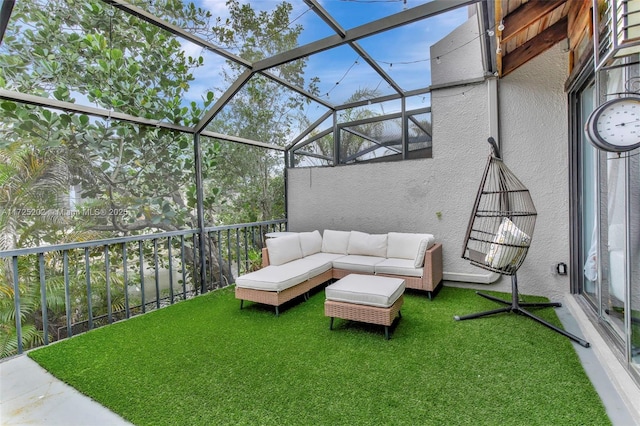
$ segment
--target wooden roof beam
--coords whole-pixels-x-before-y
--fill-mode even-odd
[[[565,17],[546,29],[538,35],[521,46],[503,57],[502,62],[502,76],[505,76],[517,68],[550,48],[567,37],[568,19]]]
[[[526,3],[504,18],[504,29],[501,35],[501,42],[504,43],[531,24],[565,3],[567,0],[531,0]]]

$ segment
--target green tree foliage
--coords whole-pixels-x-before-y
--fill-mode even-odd
[[[0,240],[3,249],[92,240],[131,233],[194,227],[193,203],[184,196],[194,184],[192,137],[153,126],[140,126],[108,119],[102,120],[58,110],[4,101],[0,106],[2,117],[0,124],[1,173]],[[212,92],[204,94],[202,102],[183,105],[184,95],[193,79],[192,70],[202,64],[202,59],[185,56],[180,41],[167,32],[122,12],[100,1],[17,1],[0,50],[0,87],[28,94],[90,105],[151,120],[191,126],[213,100]],[[38,263],[20,259],[19,284],[24,343],[27,347],[37,342],[30,327],[37,324],[41,314]],[[47,303],[60,298],[55,295],[64,285],[62,261],[53,261],[59,254],[48,254],[44,273],[48,284]],[[105,280],[105,265],[92,255],[91,266],[94,289],[106,289],[122,280],[122,271],[111,267],[109,284]],[[2,304],[12,305],[15,291],[13,284],[14,267],[8,258],[2,265]],[[69,290],[77,303],[87,305],[86,280],[70,273]],[[65,318],[65,303],[48,306],[52,335]],[[3,317],[3,338],[7,351],[15,347],[15,322]],[[104,296],[94,296],[95,316],[105,311],[107,301]],[[168,11],[182,17],[186,16],[180,3],[168,2]],[[84,271],[82,259],[70,256],[70,271]],[[70,188],[76,188],[82,198],[78,205],[72,205]],[[116,292],[120,285],[109,289],[112,309],[117,309]],[[199,15],[192,10],[187,18],[199,21]],[[83,320],[75,313],[72,322]],[[113,264],[122,264],[115,254]],[[87,310],[76,306],[73,312]],[[206,153],[215,156],[215,149]]]
[[[143,126],[110,118],[103,119],[33,105],[4,101],[0,105],[0,250],[39,245],[91,240],[118,235],[197,228],[193,136],[153,125],[156,121],[189,127],[197,123],[215,100],[213,86],[202,93],[199,101],[185,101],[194,79],[194,69],[205,66],[203,57],[186,55],[182,41],[168,32],[99,0],[28,0],[16,2],[0,51],[0,88],[85,105],[147,119],[151,125]],[[273,152],[202,138],[203,173],[206,178],[204,200],[210,223],[250,221],[284,216],[282,158]],[[290,4],[282,3],[272,13],[254,11],[250,6],[229,1],[230,19],[212,21],[211,14],[190,4],[172,0],[156,0],[147,7],[153,12],[161,12],[161,18],[189,30],[207,40],[243,45],[241,54],[252,61],[295,46],[301,27],[289,25]],[[262,76],[256,76],[216,120],[216,131],[281,145],[285,144],[292,123],[289,112],[301,107],[305,101],[297,95],[283,95],[280,88]],[[20,265],[20,289],[24,320],[23,339],[28,346],[42,338],[27,327],[38,325],[39,293],[37,262]],[[0,306],[13,306],[12,264],[7,262],[1,265]],[[70,279],[71,291],[82,304],[87,302],[81,257],[71,257],[71,269],[81,271]],[[61,262],[48,259],[45,272],[53,288],[47,294],[60,302]],[[208,242],[212,276],[224,275],[226,283],[232,281],[231,272],[216,254],[215,241]],[[281,67],[276,73],[295,84],[303,85],[304,60]],[[2,348],[15,348],[14,314],[2,316]],[[121,283],[123,271],[112,269],[109,284],[99,272],[92,273],[96,288]],[[56,303],[49,315],[54,323],[64,317],[64,306]],[[97,314],[104,311],[105,296],[94,296]],[[233,64],[223,77],[230,83],[239,70]],[[93,259],[92,269],[104,271],[104,261]],[[193,248],[187,247],[187,264],[193,265]],[[192,285],[197,285],[195,272],[191,271]],[[112,265],[122,264],[115,253]],[[81,199],[73,201],[71,187]]]
[[[4,38],[0,84],[5,88],[69,102],[81,98],[102,108],[154,120],[190,125],[196,122],[213,99],[212,92],[205,94],[201,106],[194,102],[184,107],[182,100],[192,78],[192,69],[202,65],[202,58],[186,57],[178,40],[167,32],[98,1],[47,1],[37,5],[18,1],[11,21],[17,23]],[[192,142],[189,135],[149,126],[140,126],[113,120],[93,120],[88,117],[6,102],[3,106],[3,149],[27,144],[35,149],[64,159],[67,169],[67,186],[79,186],[92,214],[83,215],[73,225],[90,229],[129,232],[151,228],[170,230],[194,226],[194,219],[182,194],[193,184]],[[182,5],[168,1],[169,10],[182,15]],[[198,20],[195,11],[189,18]],[[128,214],[107,214],[114,211]]]
[[[222,182],[220,199],[225,201],[225,205],[219,205],[218,216],[227,219],[239,212],[241,221],[267,220],[284,216],[283,153],[266,150],[244,145],[225,143],[220,146],[220,154],[228,164],[229,168],[217,168],[209,176],[214,182]],[[297,119],[295,112],[300,110],[309,102],[307,98],[282,87],[263,75],[254,75],[210,125],[211,129],[221,133],[231,133],[249,139],[285,146]],[[292,6],[284,1],[271,11],[256,12],[249,4],[241,4],[236,0],[229,0],[226,4],[231,15],[226,23],[215,28],[216,43],[227,46],[238,46],[238,55],[250,61],[256,61],[295,48],[303,27],[290,21]],[[300,60],[281,65],[269,71],[288,82],[302,88],[305,84],[303,77],[306,61]],[[229,70],[224,73],[225,82],[231,84],[243,70],[238,64],[229,63]],[[306,88],[308,92],[318,94],[317,79],[312,79]]]

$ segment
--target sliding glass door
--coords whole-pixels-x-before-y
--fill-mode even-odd
[[[601,151],[592,145],[584,131],[586,121],[596,106],[617,96],[630,96],[629,82],[636,81],[639,73],[637,65],[603,71],[590,83],[586,83],[572,94],[574,109],[572,152],[573,164],[573,197],[574,249],[576,264],[573,269],[575,286],[591,305],[601,324],[605,325],[614,343],[623,354],[630,371],[640,378],[640,149],[620,154]]]
[[[598,154],[596,149],[588,140],[584,131],[578,131],[579,141],[581,180],[581,194],[578,208],[581,233],[580,262],[582,269],[582,292],[595,307],[598,303],[598,297],[597,290],[599,265],[598,258],[598,216],[596,210],[597,205],[598,177]],[[583,130],[588,117],[595,107],[595,86],[591,83],[579,94],[579,128]]]
[[[629,211],[629,245],[628,249],[630,254],[630,287],[629,291],[630,305],[630,314],[628,319],[629,339],[628,349],[631,356],[631,365],[640,377],[640,148],[634,154],[628,157],[629,181],[630,206]]]

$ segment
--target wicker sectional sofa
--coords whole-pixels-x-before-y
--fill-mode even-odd
[[[422,290],[426,291],[431,300],[442,281],[442,244],[436,243],[433,234],[390,232],[386,234],[372,234],[356,231],[325,230],[322,235],[317,230],[312,232],[303,232],[267,239],[262,258],[263,267],[259,270],[239,276],[236,280],[235,297],[241,301],[241,309],[245,300],[274,306],[277,315],[281,304],[301,295],[305,295],[314,288],[330,280],[342,278],[351,273],[377,275],[404,278],[406,288]]]

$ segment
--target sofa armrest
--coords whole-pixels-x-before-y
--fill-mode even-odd
[[[262,267],[270,266],[268,265],[270,264],[269,259],[268,249],[265,247],[263,248],[262,249]]]
[[[425,252],[423,279],[425,290],[433,291],[443,279],[443,264],[442,243],[436,243]]]

